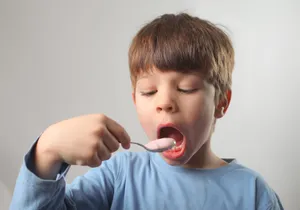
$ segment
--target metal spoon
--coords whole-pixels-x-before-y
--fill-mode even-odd
[[[162,138],[160,139],[159,139],[151,141],[145,145],[142,144],[137,142],[132,142],[131,140],[131,144],[133,144],[138,145],[142,147],[148,151],[153,152],[163,152],[172,148],[175,146],[176,146],[176,141],[174,139],[170,138]]]

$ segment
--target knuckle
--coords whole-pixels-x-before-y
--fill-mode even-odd
[[[97,136],[102,137],[104,137],[106,130],[106,128],[102,125],[98,126],[95,130],[95,134],[96,132]]]
[[[100,122],[105,122],[107,120],[107,116],[103,114],[98,114],[98,116],[97,117]]]

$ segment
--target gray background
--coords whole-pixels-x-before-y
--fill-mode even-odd
[[[8,209],[16,178],[24,155],[38,135],[49,125],[57,121],[82,114],[95,113],[104,113],[116,120],[126,128],[133,139],[143,143],[147,141],[146,137],[138,123],[131,97],[131,91],[127,61],[127,52],[130,40],[139,28],[146,22],[163,13],[185,11],[225,26],[233,41],[236,52],[236,64],[233,80],[233,94],[232,103],[226,117],[219,121],[213,139],[213,148],[221,157],[232,157],[263,175],[280,196],[287,210],[300,210],[300,179],[299,88],[295,85],[299,82],[300,16],[300,1],[285,0],[243,1],[239,0],[225,1],[192,1],[160,0],[144,1],[137,0],[117,1],[80,1],[76,0],[54,1],[16,1],[0,0],[0,147],[0,209]],[[83,167],[73,167],[67,176],[69,183],[74,177],[84,173],[89,168]],[[133,147],[137,152],[140,148]]]

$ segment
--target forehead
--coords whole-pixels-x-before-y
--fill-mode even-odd
[[[145,79],[157,78],[161,77],[178,78],[204,78],[204,75],[199,71],[186,71],[168,70],[162,70],[155,69],[151,70],[145,71],[139,73],[136,77],[136,79],[137,81]]]
[[[197,72],[183,72],[185,73],[169,70],[171,71],[154,71],[146,73],[140,74],[135,83],[133,87],[135,88],[139,88],[151,86],[155,85],[161,85],[167,83],[174,85],[180,85],[178,84],[187,85],[191,85],[195,86],[196,85],[199,87],[204,87],[208,85],[208,81],[205,80],[201,73]]]

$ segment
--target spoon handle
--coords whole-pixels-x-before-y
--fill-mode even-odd
[[[153,151],[149,149],[142,144],[140,143],[131,141],[131,144],[134,144],[142,147],[148,151]]]
[[[172,139],[168,138],[170,139],[164,138],[166,139],[161,139],[153,141],[152,142],[147,144],[147,146],[137,142],[130,142],[133,144],[138,145],[142,147],[146,150],[152,152],[163,152],[169,149],[170,149],[176,145],[176,142]],[[159,141],[160,141],[160,143],[156,142]],[[165,140],[164,141],[164,142],[161,141]],[[167,139],[167,143],[166,141]],[[151,148],[150,146],[151,144]]]

